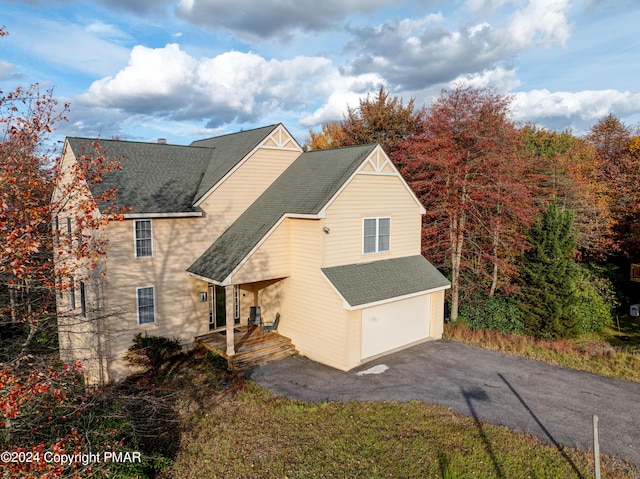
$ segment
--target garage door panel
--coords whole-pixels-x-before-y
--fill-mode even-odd
[[[389,351],[429,337],[429,326],[430,298],[428,294],[416,297],[393,302],[369,308],[362,310],[362,348],[361,355],[363,359]]]

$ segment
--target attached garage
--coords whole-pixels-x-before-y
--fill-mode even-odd
[[[411,344],[429,337],[431,303],[429,294],[425,294],[415,297],[391,302],[363,309],[361,323],[361,358],[366,359]]]
[[[451,283],[421,255],[372,262],[332,267],[322,269],[323,274],[336,293],[342,298],[345,310],[361,310],[361,360],[387,353],[426,339],[433,336],[433,323],[443,321],[443,317],[434,318],[435,312],[442,309],[432,307],[432,299],[433,293],[449,288]],[[442,300],[439,294],[437,299]]]

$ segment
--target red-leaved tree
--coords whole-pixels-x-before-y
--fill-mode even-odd
[[[446,91],[428,108],[424,124],[425,133],[403,143],[394,156],[395,163],[404,165],[402,173],[425,206],[427,212],[424,218],[422,247],[424,255],[451,270],[451,320],[457,320],[460,294],[463,287],[471,288],[479,284],[489,295],[494,294],[502,278],[513,270],[512,259],[518,255],[526,244],[523,233],[533,216],[534,207],[530,193],[528,176],[530,169],[521,152],[520,136],[515,124],[509,118],[510,97],[498,94],[489,89],[478,89],[462,85]]]

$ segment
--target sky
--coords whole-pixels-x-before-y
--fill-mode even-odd
[[[634,128],[640,121],[640,0],[310,0],[0,0],[0,22],[10,34],[0,39],[0,90],[6,92],[19,85],[39,84],[41,89],[53,88],[55,98],[71,104],[68,119],[56,132],[56,136],[113,137],[136,141],[156,141],[159,137],[176,144],[282,122],[301,143],[324,122],[342,119],[348,106],[357,107],[359,99],[383,87],[397,97],[427,106],[445,90],[464,84],[512,95],[513,120],[560,131],[567,129],[579,135],[610,112]]]

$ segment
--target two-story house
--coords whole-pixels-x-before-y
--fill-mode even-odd
[[[257,305],[262,320],[272,320],[279,315],[278,334],[291,340],[301,355],[341,370],[349,370],[370,359],[442,335],[444,292],[450,284],[421,254],[421,217],[425,210],[379,145],[367,145],[305,153],[282,124],[251,130],[194,142],[188,146],[108,140],[101,141],[102,149],[121,158],[122,168],[105,177],[105,185],[118,187],[117,204],[130,208],[123,221],[110,223],[99,234],[108,240],[107,256],[100,266],[105,275],[91,285],[79,284],[68,290],[59,301],[60,317],[84,316],[85,321],[61,320],[60,349],[64,360],[82,360],[91,381],[117,380],[130,372],[123,358],[136,333],[179,338],[186,346],[217,333],[223,340],[222,354],[229,359],[236,356],[240,339],[247,334],[247,321]],[[90,139],[67,138],[61,167],[70,166]]]

